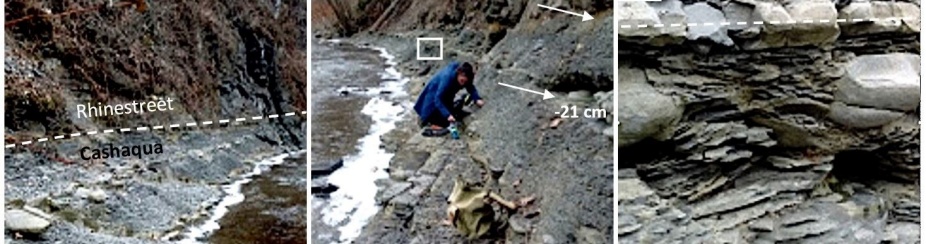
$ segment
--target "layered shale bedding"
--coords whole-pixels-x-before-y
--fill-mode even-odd
[[[919,180],[920,14],[919,2],[854,0],[850,1],[664,1],[656,3],[626,2],[616,5],[619,49],[618,91],[619,107],[619,201],[618,234],[622,243],[919,243]]]

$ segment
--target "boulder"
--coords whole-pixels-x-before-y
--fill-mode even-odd
[[[847,36],[856,36],[886,33],[896,33],[911,34],[920,32],[920,9],[918,5],[907,2],[892,2],[882,1],[854,0],[847,6],[839,10],[839,18],[847,20],[840,24],[843,34]]]
[[[663,132],[670,128],[681,118],[683,109],[675,98],[661,93],[645,81],[645,77],[640,69],[619,69],[620,80],[618,92],[619,106],[618,112],[619,130],[618,143],[620,147],[633,144],[647,138],[653,137],[660,140],[666,139]]]
[[[711,25],[701,25],[688,27],[687,38],[690,40],[696,40],[705,39],[724,46],[733,46],[734,44],[733,40],[726,34],[727,30],[727,27],[716,24]],[[683,9],[687,17],[689,23],[719,23],[727,21],[723,13],[719,10],[703,2],[685,6]]]
[[[653,26],[661,23],[659,16],[654,8],[644,2],[620,2],[616,8],[619,27],[618,34],[620,36],[637,37],[654,37],[662,34],[662,29]],[[637,27],[641,25],[645,25],[645,27]]]
[[[657,46],[662,46],[682,43],[685,39],[686,34],[685,19],[685,15],[681,8],[681,3],[677,0],[668,0],[658,3],[650,4],[638,1],[634,2],[620,2],[617,9],[618,38],[623,40],[639,42],[644,42],[650,45]],[[674,26],[671,24],[679,24]]]
[[[836,102],[831,107],[830,113],[828,117],[835,122],[853,128],[869,128],[882,126],[897,120],[903,117],[903,113],[886,110],[859,107],[847,105],[841,102]]]
[[[836,100],[846,104],[870,108],[906,111],[911,111],[917,108],[920,102],[920,64],[919,55],[903,53],[868,55],[860,56],[850,62],[846,69],[846,76],[837,82]]]
[[[828,1],[820,0],[813,0],[809,1],[794,1],[783,5],[777,2],[731,2],[724,5],[723,11],[725,16],[732,23],[728,28],[734,31],[736,37],[743,39],[742,48],[748,50],[755,50],[771,48],[817,45],[832,43],[839,37],[840,30],[835,21],[837,14],[834,4]],[[747,25],[735,24],[741,22],[751,23]],[[758,21],[762,22],[761,26],[753,23]],[[831,20],[824,22],[819,20]]]
[[[100,189],[96,189],[98,190],[91,191],[88,195],[88,199],[94,202],[99,203],[105,202],[108,198],[108,195],[104,190]]]
[[[572,91],[568,93],[567,98],[572,101],[579,102],[586,102],[592,100],[592,96],[590,91],[586,90],[578,90],[576,91]]]
[[[801,23],[792,25],[793,29],[788,33],[789,37],[789,46],[800,46],[825,44],[834,42],[840,34],[840,30],[835,21],[837,17],[837,12],[832,1],[824,0],[811,0],[809,1],[793,1],[786,5],[785,7],[792,19]],[[803,23],[807,20],[812,20],[812,23]],[[830,20],[824,23],[820,20]]]
[[[743,49],[752,50],[785,46],[787,43],[787,37],[785,32],[790,29],[790,26],[784,25],[768,25],[764,26],[756,25],[740,25],[735,23],[744,22],[762,21],[764,22],[775,21],[786,22],[791,20],[790,16],[781,4],[772,2],[760,2],[752,4],[748,4],[739,2],[730,2],[722,6],[724,14],[731,24],[727,28],[732,31],[731,35],[744,41],[740,44]]]
[[[22,210],[14,209],[12,210],[7,210],[5,214],[5,225],[7,230],[14,232],[19,232],[31,234],[42,234],[51,224],[51,222],[32,213]]]

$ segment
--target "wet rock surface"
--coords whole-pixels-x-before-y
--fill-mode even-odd
[[[193,132],[172,143],[163,142],[167,151],[188,152],[200,150],[212,152],[208,154],[188,153],[164,154],[147,164],[132,158],[125,160],[109,160],[105,164],[69,165],[39,157],[20,153],[8,155],[6,167],[8,176],[6,194],[9,206],[24,208],[35,208],[45,212],[57,220],[35,242],[15,241],[10,243],[52,243],[63,240],[76,243],[100,243],[99,240],[121,240],[127,243],[150,243],[162,238],[176,235],[209,217],[213,204],[223,196],[220,185],[239,179],[238,173],[252,169],[254,162],[279,154],[279,150],[291,150],[267,143],[253,134],[254,127],[230,127],[221,131],[207,132]],[[163,140],[156,134],[138,134],[117,139],[126,141],[145,140]],[[59,144],[62,149],[78,144],[76,140]],[[238,160],[227,160],[231,157]]]
[[[514,211],[499,211],[496,218],[509,223],[470,243],[492,243],[502,241],[514,243],[613,243],[613,167],[612,116],[595,119],[564,119],[555,123],[555,112],[565,105],[594,107],[610,103],[613,90],[612,6],[607,1],[562,3],[562,8],[586,10],[595,16],[595,20],[585,22],[536,8],[536,1],[480,2],[394,1],[368,33],[353,34],[347,41],[384,47],[396,57],[399,71],[411,79],[407,88],[413,100],[431,76],[450,60],[478,63],[475,85],[488,104],[481,108],[467,108],[474,112],[462,122],[461,139],[422,137],[415,113],[409,113],[395,129],[383,136],[384,148],[395,154],[389,166],[390,180],[380,182],[380,211],[364,228],[355,243],[465,243],[468,239],[452,226],[441,224],[447,219],[448,197],[458,175],[470,182],[481,182],[508,200],[536,197],[531,203]],[[416,61],[415,36],[440,36],[444,38],[444,61]],[[495,83],[502,82],[535,90],[550,89],[558,98],[543,102],[534,94],[514,92]],[[329,32],[318,30],[315,37],[325,37]],[[454,9],[479,9],[462,14]],[[317,235],[337,234],[330,231]]]
[[[702,16],[687,16],[686,22],[699,25],[659,32],[655,26],[619,29],[620,51],[620,133],[618,235],[623,243],[919,243],[919,231],[904,232],[919,227],[919,173],[920,48],[918,40],[919,6],[909,2],[856,1],[834,4],[828,1],[795,1],[787,2],[735,1],[719,3],[709,2],[683,3],[686,13],[706,13]],[[633,119],[624,120],[625,104],[643,103],[640,96],[624,96],[624,82],[648,84],[657,94],[681,101],[679,119],[660,128],[663,137],[635,137]],[[664,7],[656,4],[634,4],[628,11],[644,13]],[[640,21],[641,16],[618,14],[619,21]],[[721,28],[702,23],[731,22]],[[799,24],[779,25],[769,23],[784,23],[794,20]],[[687,33],[688,39],[668,33]],[[626,110],[636,112],[644,107],[636,106]],[[901,5],[914,10],[899,10]]]

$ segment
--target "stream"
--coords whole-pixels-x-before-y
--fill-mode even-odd
[[[404,87],[408,81],[395,68],[394,57],[381,48],[373,47],[362,47],[334,40],[313,44],[313,90],[313,124],[312,133],[313,162],[327,162],[343,160],[343,166],[322,179],[339,188],[330,194],[313,194],[312,211],[312,243],[349,243],[358,236],[365,225],[380,209],[374,199],[378,189],[374,182],[378,179],[387,178],[386,170],[393,155],[381,148],[382,144],[380,137],[396,127],[396,123],[409,111],[412,104],[403,102],[407,96]]]

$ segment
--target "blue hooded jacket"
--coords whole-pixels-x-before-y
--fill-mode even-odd
[[[444,119],[451,115],[449,108],[452,104],[456,94],[460,89],[465,88],[474,101],[481,99],[474,85],[474,79],[466,83],[466,85],[460,85],[456,78],[456,70],[461,64],[458,62],[451,62],[450,64],[438,72],[427,84],[419,96],[414,108],[422,121],[430,117],[433,113],[438,112]]]

